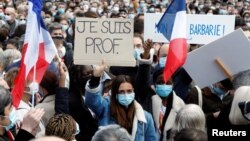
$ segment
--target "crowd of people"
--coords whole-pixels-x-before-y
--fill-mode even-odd
[[[164,13],[171,0],[43,0],[42,17],[57,49],[58,55],[62,61],[56,58],[50,63],[40,83],[26,81],[25,88],[18,108],[13,108],[11,91],[15,85],[14,81],[19,72],[25,35],[28,12],[28,0],[0,0],[0,7],[0,137],[0,141],[40,141],[44,140],[57,141],[150,141],[202,141],[213,140],[213,128],[226,132],[231,130],[242,131],[240,135],[250,136],[250,69],[233,76],[233,80],[226,79],[201,89],[195,83],[195,82],[181,66],[166,83],[164,80],[163,73],[170,44],[154,42],[150,39],[144,40],[144,13]],[[126,18],[134,20],[134,57],[137,63],[136,67],[127,67],[109,66],[104,60],[100,60],[100,64],[86,65],[75,65],[73,60],[75,20],[77,17],[100,18]],[[235,29],[241,28],[245,31],[250,30],[250,0],[186,0],[187,14],[228,15],[235,15]],[[192,51],[202,45],[190,44],[187,50]],[[34,92],[35,102],[31,101]]]

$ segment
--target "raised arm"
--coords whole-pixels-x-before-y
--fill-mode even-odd
[[[151,97],[151,92],[149,92],[150,86],[150,82],[149,84],[150,78],[151,66],[153,59],[153,55],[154,53],[152,40],[146,40],[144,44],[144,53],[140,55],[138,59],[139,63],[139,67],[137,73],[135,81],[135,86],[136,100],[142,105],[145,110],[147,110],[149,109],[144,106],[149,105],[148,101],[150,101]]]
[[[60,62],[59,67],[60,78],[59,81],[59,86],[56,90],[55,103],[55,110],[56,114],[60,114],[62,113],[69,114],[69,98],[68,94],[69,92],[68,88],[69,86],[64,85],[66,84],[70,84],[65,81],[69,81],[68,77],[67,79],[68,73],[68,72],[67,68],[63,62]]]
[[[106,99],[104,99],[101,93],[102,92],[101,90],[100,79],[103,74],[105,67],[106,69],[106,63],[105,65],[104,60],[101,65],[98,65],[94,67],[93,75],[89,81],[87,83],[85,87],[85,103],[98,117],[102,116],[103,111],[107,109],[109,105],[109,101]]]

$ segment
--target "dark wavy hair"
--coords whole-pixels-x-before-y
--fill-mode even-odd
[[[111,117],[115,119],[115,120],[118,124],[126,129],[130,133],[132,132],[133,120],[135,111],[135,107],[133,103],[128,106],[130,107],[126,108],[124,106],[120,105],[116,97],[118,93],[120,85],[125,82],[129,83],[133,86],[132,80],[129,76],[125,75],[119,75],[113,80],[112,85],[111,94],[112,92],[111,99],[111,106],[110,104]]]
[[[54,72],[47,70],[44,75],[40,84],[40,86],[41,86],[48,91],[49,94],[54,94],[56,93],[56,89],[58,86],[58,80],[56,74]]]

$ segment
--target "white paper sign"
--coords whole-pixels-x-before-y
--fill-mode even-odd
[[[226,75],[222,69],[215,61],[218,57],[229,71],[234,75],[242,71],[250,69],[250,42],[241,29],[239,29],[215,41],[204,46],[189,53],[184,67],[188,73],[200,88],[203,88],[212,84],[220,81],[228,77]]]
[[[105,59],[108,65],[113,66],[135,66],[136,64],[135,60],[133,56],[133,30],[134,32],[133,25],[133,21],[128,19],[114,19],[116,18],[107,19],[83,18],[76,18],[75,37],[74,60],[74,64],[87,65],[100,64],[101,60]]]
[[[187,38],[188,43],[193,44],[207,44],[233,31],[234,31],[235,23],[235,15],[205,15],[191,14],[187,14]],[[158,32],[156,26],[158,23],[163,14],[161,13],[146,13],[144,19],[144,38],[145,40],[151,38],[155,42],[169,42],[163,35],[162,33]]]

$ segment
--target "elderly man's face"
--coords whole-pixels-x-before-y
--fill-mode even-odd
[[[13,21],[15,18],[15,10],[12,8],[8,7],[7,9],[6,7],[5,14],[5,15],[10,16],[10,19],[7,21]]]

